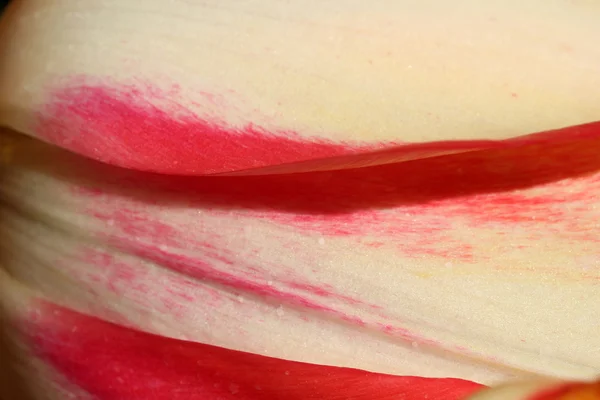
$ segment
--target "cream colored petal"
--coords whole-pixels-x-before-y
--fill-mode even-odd
[[[29,0],[17,2],[1,22],[3,68],[0,73],[0,120],[17,130],[35,135],[30,116],[46,98],[48,89],[68,76],[104,77],[124,81],[139,80],[156,85],[156,90],[177,92],[176,102],[204,118],[223,120],[234,127],[252,123],[270,132],[296,132],[305,139],[418,142],[463,139],[500,139],[598,120],[600,96],[599,6],[592,1],[541,0],[521,1],[391,1],[307,1],[295,2],[259,1],[226,2],[220,1],[103,0],[98,2]]]
[[[402,164],[372,169],[292,176],[221,178],[174,178],[117,169],[84,160],[33,141],[17,141],[2,187],[6,263],[10,275],[56,302],[116,322],[156,333],[284,358],[398,374],[458,377],[491,384],[516,377],[547,376],[568,379],[592,378],[600,371],[598,332],[598,205],[597,140],[575,146],[521,149],[515,154],[460,155],[405,163],[417,178],[386,176],[382,168],[400,168]],[[367,209],[355,201],[389,192],[400,196]],[[260,190],[277,189],[261,197]],[[344,177],[346,187],[335,181]],[[578,162],[567,161],[576,155]]]
[[[172,180],[97,165],[38,143],[17,139],[9,147],[3,135],[1,184],[3,297],[28,302],[32,293],[103,318],[155,333],[291,359],[401,374],[460,377],[490,383],[539,375],[570,379],[592,378],[600,371],[598,324],[598,180],[598,140],[465,155],[355,172],[313,174],[306,178],[230,178],[231,186],[216,185],[214,179]],[[155,2],[102,1],[98,3],[18,1],[1,25],[0,118],[2,124],[34,136],[37,113],[65,77],[82,76],[114,82],[131,81],[152,82],[161,93],[174,93],[151,106],[177,105],[201,118],[221,120],[234,127],[252,123],[272,133],[295,131],[302,139],[419,142],[461,139],[499,139],[598,120],[599,80],[598,7],[590,2],[400,2],[311,2],[289,3],[239,2],[234,9],[221,2]],[[183,182],[197,188],[195,194],[175,184]]]

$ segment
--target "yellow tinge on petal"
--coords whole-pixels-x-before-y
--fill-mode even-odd
[[[596,400],[600,399],[600,381],[592,382],[560,382],[543,380],[545,381],[522,382],[498,386],[480,392],[468,398],[468,400]]]

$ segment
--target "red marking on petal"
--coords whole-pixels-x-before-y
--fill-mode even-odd
[[[351,145],[323,140],[304,140],[295,132],[286,131],[270,132],[251,123],[238,127],[230,126],[216,117],[199,117],[175,102],[178,89],[166,92],[149,85],[127,85],[88,83],[89,79],[76,78],[65,86],[51,92],[49,102],[42,108],[35,128],[40,137],[60,146],[101,161],[129,168],[184,175],[209,174],[237,171],[287,163],[373,151],[381,146],[358,144]],[[220,104],[216,96],[203,94],[202,97],[222,108],[226,108],[227,104]],[[165,108],[154,106],[152,102],[161,102]]]
[[[226,250],[219,254],[212,251],[203,252],[205,246],[197,242],[194,249],[195,257],[184,256],[157,246],[145,243],[143,238],[115,237],[109,240],[112,250],[118,249],[129,255],[135,255],[126,262],[119,261],[113,256],[98,249],[84,248],[79,258],[91,267],[82,272],[78,270],[70,271],[68,264],[63,267],[76,278],[94,282],[93,287],[81,285],[91,291],[107,289],[118,296],[127,298],[135,303],[158,312],[166,312],[177,319],[183,318],[199,308],[193,305],[201,301],[204,306],[219,307],[222,300],[220,290],[260,297],[264,301],[271,301],[288,308],[301,310],[304,314],[319,318],[325,317],[350,325],[355,329],[359,327],[375,330],[413,344],[435,348],[452,349],[421,335],[415,334],[403,326],[403,322],[391,316],[379,305],[371,304],[341,293],[332,286],[325,284],[319,285],[303,283],[317,278],[296,275],[292,269],[288,269],[274,282],[266,280],[271,267],[268,260],[241,260],[227,254]],[[176,273],[173,277],[162,273],[158,279],[148,272],[148,262]],[[116,316],[119,323],[130,326],[122,317]],[[461,349],[461,353],[470,354],[469,349]],[[161,311],[157,311],[157,302],[163,306]],[[132,281],[128,280],[130,275],[136,275]],[[252,269],[254,264],[262,270]],[[149,289],[148,283],[154,288]]]
[[[50,92],[48,101],[39,112],[35,130],[40,137],[57,145],[98,160],[127,168],[179,175],[199,175],[237,172],[250,173],[277,173],[362,167],[371,165],[403,161],[486,148],[491,148],[538,140],[538,136],[521,138],[511,141],[454,141],[423,143],[397,143],[336,142],[317,138],[309,139],[295,132],[283,130],[270,131],[251,123],[235,127],[215,116],[199,116],[177,103],[179,88],[165,92],[151,85],[133,85],[117,84],[107,81],[98,83],[89,78],[73,78],[65,85]],[[213,95],[199,94],[210,104],[225,113],[228,106]],[[582,136],[590,135],[584,127],[570,133]],[[541,136],[554,136],[555,132],[548,132]]]
[[[240,215],[269,220],[324,236],[346,237],[355,236],[366,245],[376,248],[382,244],[395,246],[406,256],[420,257],[424,255],[449,258],[466,262],[474,260],[473,243],[451,236],[457,226],[481,228],[490,227],[499,235],[510,234],[516,225],[534,235],[542,229],[562,236],[569,235],[575,240],[597,241],[597,236],[590,225],[590,216],[600,194],[600,139],[560,140],[555,136],[538,143],[416,160],[400,163],[345,170],[265,176],[223,177],[177,177],[107,168],[98,173],[110,178],[99,178],[100,189],[91,185],[89,193],[117,193],[130,196],[141,204],[159,199],[166,205],[183,204],[187,207],[225,216],[234,211]],[[140,213],[139,222],[131,212],[125,225],[135,230],[126,233],[138,234],[153,228],[143,227],[154,218],[143,211],[134,211]],[[566,138],[578,137],[580,130],[600,137],[600,122],[583,127],[566,128],[561,132]],[[120,213],[119,205],[117,201],[109,207],[103,207],[103,218],[113,218]],[[106,205],[107,196],[102,196],[101,204]],[[155,233],[166,239],[171,235]]]
[[[173,400],[200,399],[221,400],[318,399],[413,400],[422,399],[459,400],[481,389],[481,385],[464,380],[393,376],[346,368],[323,366],[283,360],[196,343],[181,341],[153,335],[122,327],[45,303],[32,316],[32,320],[26,324],[35,353],[73,383],[99,400]]]
[[[366,321],[358,316],[343,312],[338,309],[303,294],[293,292],[275,287],[268,282],[250,277],[244,273],[240,262],[209,251],[204,253],[204,258],[185,256],[164,250],[157,246],[144,244],[136,240],[121,237],[111,244],[117,248],[122,249],[128,253],[153,262],[160,266],[193,278],[214,283],[255,295],[276,300],[285,304],[310,310],[328,315],[355,326],[362,327],[372,327],[386,333],[412,342],[434,346],[439,344],[429,339],[418,336],[401,327],[377,322]],[[234,270],[226,271],[210,263],[219,260],[227,264],[236,266]],[[330,295],[344,302],[353,301],[347,296],[334,294]],[[195,250],[202,250],[197,243]],[[371,306],[372,309],[377,310],[377,306]],[[290,287],[298,286],[291,283]],[[354,299],[355,304],[360,302]],[[383,317],[377,314],[378,319]]]

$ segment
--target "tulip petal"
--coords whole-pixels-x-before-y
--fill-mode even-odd
[[[372,166],[485,149],[516,147],[553,138],[575,140],[600,136],[599,123],[591,123],[503,140],[460,140],[419,143],[351,141],[333,141],[320,138],[306,139],[297,132],[273,131],[250,123],[236,128],[216,118],[203,119],[175,103],[177,90],[162,91],[148,84],[119,84],[81,77],[67,81],[67,85],[51,91],[48,101],[39,113],[34,131],[44,140],[107,163],[134,169],[180,175],[200,175],[223,174],[248,175],[316,171]],[[162,108],[154,106],[158,102],[170,104]]]
[[[2,21],[0,53],[5,61],[0,75],[0,120],[4,126],[116,166],[105,165],[33,140],[2,138],[0,260],[13,285],[86,315],[149,334],[315,364],[340,366],[404,376],[455,377],[488,384],[538,376],[578,379],[594,378],[600,370],[598,305],[600,189],[598,122],[598,86],[597,9],[584,2],[480,3],[466,0],[443,4],[392,2],[351,2],[342,10],[330,1],[288,2],[273,9],[270,1],[232,9],[212,2],[148,3],[143,11],[123,0],[90,7],[78,2],[17,2]],[[206,174],[280,174],[276,176],[177,176]]]
[[[165,338],[121,327],[47,303],[36,303],[32,316],[25,325],[35,353],[67,378],[70,382],[99,400],[135,400],[168,399],[177,400],[205,398],[210,399],[366,399],[414,400],[423,398],[457,400],[480,389],[481,385],[456,379],[430,379],[418,377],[402,377],[371,373],[352,369],[307,364],[283,360],[206,345]]]
[[[154,1],[148,6],[133,0],[120,0],[91,7],[83,3],[22,1],[12,7],[2,20],[2,59],[7,60],[0,75],[0,119],[5,126],[96,158],[130,168],[189,175],[236,172],[274,166],[273,172],[341,168],[397,161],[503,145],[499,141],[598,120],[600,54],[593,38],[599,37],[598,8],[584,2],[532,0],[526,8],[516,1],[482,4],[469,0],[422,2],[388,1],[338,3],[315,0],[300,3],[269,1],[227,7],[217,1],[172,4]],[[369,152],[359,160],[344,157]],[[320,164],[319,159],[343,157]],[[281,166],[294,162],[308,165]]]
[[[597,287],[598,155],[600,140],[569,141],[552,140],[534,145],[460,154],[352,170],[255,177],[175,177],[126,170],[97,163],[32,140],[18,139],[13,145],[12,160],[4,181],[6,254],[10,254],[6,267],[15,278],[82,312],[154,334],[304,362],[343,366],[390,374],[460,378],[490,384],[517,377],[553,376],[565,379],[587,379],[598,374],[597,334]]]

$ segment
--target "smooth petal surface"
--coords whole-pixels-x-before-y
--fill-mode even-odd
[[[577,379],[593,377],[599,370],[597,304],[598,140],[555,142],[490,152],[469,153],[354,170],[264,177],[173,177],[125,170],[93,162],[35,141],[15,138],[3,184],[6,267],[13,277],[39,290],[49,298],[89,314],[160,335],[305,362],[344,366],[394,374],[463,378],[488,384],[533,374]]]
[[[234,351],[207,345],[169,339],[135,331],[51,305],[33,301],[31,305],[29,317],[21,326],[33,353],[45,361],[93,399],[102,400],[144,400],[167,399],[171,400],[202,399],[220,400],[231,399],[247,400],[290,399],[366,399],[414,400],[426,398],[450,400],[458,400],[480,389],[480,385],[455,379],[432,379],[417,377],[402,377],[370,373],[364,371],[299,363]]]
[[[598,284],[600,276],[600,112],[600,67],[598,8],[586,1],[476,2],[347,1],[343,8],[336,2],[217,2],[105,0],[94,4],[71,0],[15,2],[0,27],[0,125],[10,128],[0,133],[0,305],[10,318],[11,340],[39,379],[33,383],[40,398],[144,396],[156,389],[152,374],[159,370],[170,377],[163,398],[201,384],[187,375],[200,354],[219,354],[222,370],[233,376],[235,359],[262,368],[294,366],[309,375],[334,371],[357,387],[356,377],[371,382],[367,394],[386,395],[409,383],[426,382],[433,391],[476,386],[428,378],[453,378],[493,385],[514,379],[591,379],[600,373]],[[115,365],[149,374],[136,388],[116,380]],[[344,382],[332,380],[316,389],[327,395]],[[168,358],[184,367],[166,369],[155,360]],[[127,350],[130,346],[148,353],[148,364]],[[295,386],[297,375],[280,381]],[[245,371],[239,378],[250,379],[256,371]]]
[[[93,5],[75,0],[30,0],[16,2],[2,20],[0,52],[5,60],[0,77],[0,119],[5,126],[99,159],[127,167],[171,173],[192,174],[227,172],[384,150],[392,153],[351,162],[361,165],[388,162],[499,145],[485,141],[506,139],[600,120],[600,51],[594,39],[600,37],[599,9],[588,2],[532,0],[524,7],[521,1],[390,1],[298,2],[261,1],[226,3],[215,1],[103,0]],[[302,170],[347,167],[351,161],[331,160],[325,165],[302,166]]]
[[[44,140],[110,164],[141,170],[179,175],[258,175],[345,169],[393,163],[478,150],[510,148],[550,140],[578,140],[598,137],[598,124],[585,124],[502,140],[466,140],[438,141],[426,143],[394,141],[383,142],[330,140],[327,135],[310,139],[294,131],[270,130],[251,122],[237,127],[217,118],[202,118],[180,104],[181,94],[177,86],[166,92],[154,85],[137,82],[126,84],[88,77],[74,77],[55,88],[49,88],[46,102],[36,114],[33,132]],[[404,138],[404,128],[399,127],[398,138]]]

